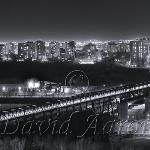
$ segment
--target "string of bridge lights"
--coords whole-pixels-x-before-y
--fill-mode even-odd
[[[5,121],[11,119],[12,119],[20,117],[34,114],[47,111],[52,110],[57,108],[66,107],[72,105],[81,103],[89,101],[92,101],[96,99],[103,98],[110,96],[121,94],[129,92],[134,91],[145,88],[150,87],[150,84],[144,84],[146,85],[142,85],[129,88],[125,89],[122,89],[115,91],[104,93],[98,94],[93,96],[81,98],[82,99],[77,99],[69,101],[61,102],[60,100],[60,103],[44,106],[38,107],[34,109],[32,108],[28,110],[21,110],[20,112],[16,112],[8,113],[4,115],[1,115],[0,117],[0,121]],[[120,99],[116,99],[118,100],[119,103],[120,101]]]

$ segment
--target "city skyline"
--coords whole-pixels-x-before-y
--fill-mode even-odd
[[[83,64],[93,64],[105,61],[109,62],[113,62],[127,67],[150,67],[150,38],[146,37],[141,38],[132,40],[112,41],[103,42],[99,41],[92,41],[80,42],[82,41],[74,42],[76,41],[62,42],[54,41],[46,42],[42,40],[32,41],[21,42],[15,43],[11,42],[7,43],[1,43],[0,46],[0,61],[27,61],[29,62],[34,61],[43,62],[41,63],[48,62],[50,63],[55,62],[63,62]]]

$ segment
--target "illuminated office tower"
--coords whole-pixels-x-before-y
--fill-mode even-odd
[[[27,56],[25,56],[27,60],[36,60],[36,57],[35,46],[34,42],[30,41],[29,41],[25,43],[26,55]]]
[[[26,52],[26,44],[24,43],[18,43],[18,57],[19,61],[24,61],[25,60]]]
[[[131,58],[131,66],[138,67],[143,67],[145,66],[146,58],[146,57],[148,53],[148,47],[144,42],[143,40],[139,40],[137,41],[131,41],[130,44],[130,52],[131,56],[130,54]]]
[[[14,54],[17,55],[18,55],[18,43],[14,42]]]
[[[45,54],[46,56],[45,49],[45,42],[43,41],[39,41],[41,40],[35,42],[35,54],[34,55],[37,59],[37,61],[43,61],[41,60],[45,59]]]
[[[11,42],[10,43],[6,43],[5,47],[6,45],[6,48],[5,55],[7,59],[7,60],[11,60],[15,54],[15,44]]]
[[[14,49],[15,51],[15,47],[14,43],[13,43],[9,42],[11,43],[6,43],[6,54],[10,55],[12,52],[14,54],[15,53]]]
[[[67,56],[66,51],[64,48],[60,48],[60,58],[62,61],[66,61],[67,60]]]
[[[130,52],[130,44],[128,43],[120,43],[119,46],[119,51],[122,52]]]
[[[48,59],[52,58],[51,50],[49,46],[49,42],[48,45],[45,46],[46,59],[48,60]]]
[[[108,51],[113,52],[111,53],[118,52],[119,48],[118,44],[114,42],[109,42],[108,45]]]
[[[67,43],[67,51],[69,59],[74,59],[75,57],[76,43],[73,41],[71,41]]]
[[[49,47],[51,54],[52,58],[56,59],[60,59],[60,43],[58,42],[53,41],[49,43]]]
[[[6,49],[5,44],[0,44],[0,59],[3,60],[5,53]]]
[[[32,60],[34,57],[35,48],[34,47],[34,43],[29,41],[28,42],[22,43],[18,43],[18,56],[20,61]]]

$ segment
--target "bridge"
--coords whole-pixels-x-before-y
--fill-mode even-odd
[[[55,111],[59,111],[63,109],[65,111],[71,110],[71,111],[80,109],[83,110],[91,109],[97,113],[109,113],[112,115],[118,115],[119,119],[123,120],[127,119],[128,115],[128,103],[140,98],[144,97],[148,99],[148,96],[150,96],[150,82],[141,82],[143,83],[130,84],[126,85],[122,85],[105,89],[82,93],[76,95],[64,97],[62,96],[58,97],[54,97],[46,95],[38,96],[34,95],[30,96],[30,95],[15,96],[1,95],[0,98],[0,103],[14,102],[17,101],[19,102],[22,98],[26,103],[30,102],[31,103],[30,104],[20,107],[3,111],[1,111],[0,116],[0,121],[12,120],[12,119],[24,117],[32,115],[36,115],[42,113],[46,113],[50,112],[51,113]],[[150,107],[146,107],[149,108],[146,113],[150,113]],[[149,106],[150,106],[150,102],[145,104]],[[38,100],[41,103],[37,104]]]

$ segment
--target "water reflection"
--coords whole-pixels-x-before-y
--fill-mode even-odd
[[[0,150],[145,150],[147,149],[148,150],[150,145],[149,140],[149,139],[123,139],[113,142],[115,141],[103,141],[98,137],[88,137],[80,139],[73,140],[66,137],[55,137],[49,136],[41,137],[37,136],[31,137],[30,136],[25,138],[13,137],[6,137],[0,140]]]
[[[0,150],[71,150],[96,150],[103,149],[110,150],[111,148],[111,147],[110,143],[105,142],[101,142],[99,138],[87,138],[77,139],[75,140],[67,138],[61,137],[53,137],[49,136],[43,137],[36,136],[34,137],[29,137],[23,138],[13,137],[15,138],[10,137],[6,137],[0,140]]]

